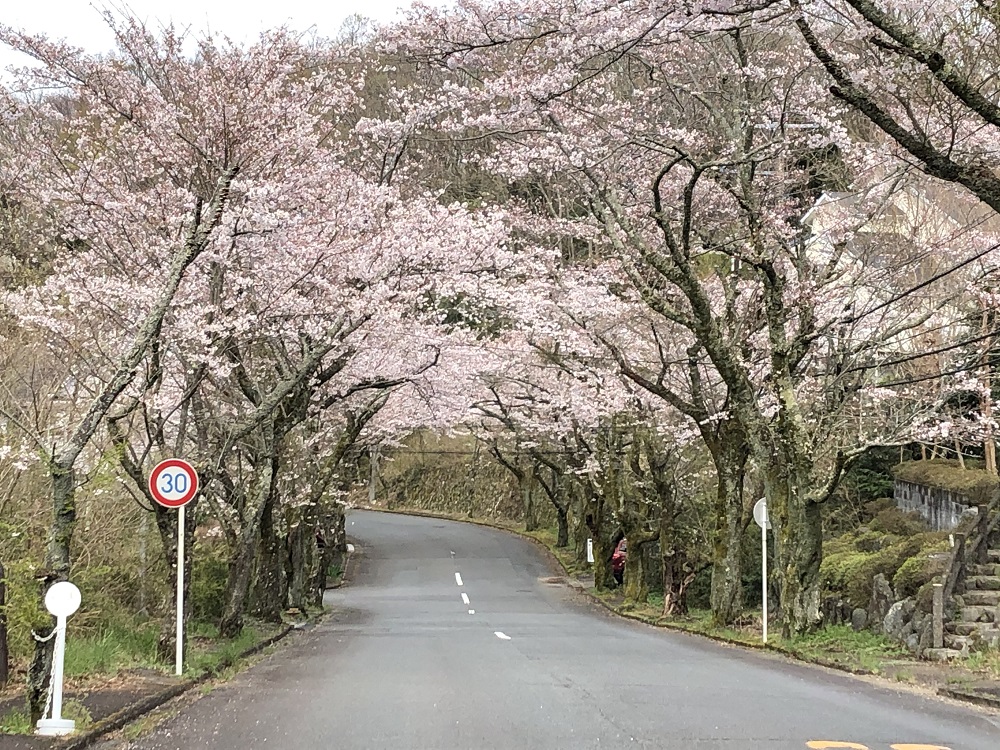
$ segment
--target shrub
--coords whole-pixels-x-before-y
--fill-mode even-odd
[[[866,607],[870,602],[874,577],[879,574],[894,582],[901,569],[906,569],[900,580],[907,588],[906,596],[912,595],[928,577],[933,577],[936,563],[933,556],[947,546],[946,533],[926,533],[905,537],[899,537],[871,532],[866,532],[859,535],[846,535],[826,544],[820,572],[823,585],[829,592],[847,598],[853,607]],[[911,562],[915,558],[920,562]]]
[[[939,541],[924,548],[917,554],[906,559],[899,568],[892,581],[895,590],[899,596],[904,597],[915,596],[923,586],[944,573],[946,564],[946,552],[949,546],[947,541]]]
[[[925,520],[916,512],[905,512],[895,507],[880,510],[869,526],[874,531],[878,531],[903,537],[913,536],[928,531],[929,527]]]
[[[889,497],[883,497],[871,501],[865,504],[864,509],[868,522],[875,518],[881,511],[892,509],[897,507],[893,498]]]

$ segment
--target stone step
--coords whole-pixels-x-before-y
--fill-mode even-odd
[[[953,635],[949,634],[944,637],[944,645],[949,648],[967,651],[974,638],[970,635]]]
[[[965,607],[976,606],[987,606],[996,607],[1000,602],[1000,591],[984,590],[968,590],[961,596]]]
[[[958,622],[967,623],[973,623],[996,622],[996,607],[970,606],[961,608]]]
[[[979,631],[981,624],[974,622],[958,622],[956,623],[949,623],[949,627],[945,629],[951,634],[962,636],[968,636]]]
[[[963,658],[967,656],[967,652],[959,650],[947,648],[933,648],[924,650],[924,658],[933,661],[943,662],[955,660]]]
[[[1000,549],[989,549],[987,552],[987,559],[989,563],[1000,564]]]
[[[994,591],[1000,591],[1000,577],[989,575],[991,576],[971,576],[967,577],[965,582],[967,590]]]
[[[993,576],[1000,575],[1000,564],[992,563],[987,564],[971,564],[966,566],[967,575],[972,576]]]

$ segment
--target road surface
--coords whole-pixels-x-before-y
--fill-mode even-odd
[[[187,750],[191,748],[300,750],[326,748],[349,750],[440,748],[569,749],[627,747],[678,750],[816,750],[832,749],[905,750],[1000,750],[1000,716],[984,710],[885,688],[842,674],[613,618],[567,587],[545,581],[555,572],[533,543],[491,529],[441,520],[355,511],[348,517],[348,532],[358,545],[357,573],[349,586],[329,593],[332,616],[233,680],[185,707],[149,735],[127,746],[144,750]]]

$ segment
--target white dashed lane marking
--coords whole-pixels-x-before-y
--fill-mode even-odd
[[[470,615],[474,615],[475,614],[475,610],[473,609],[469,609],[468,612]]]
[[[511,640],[511,637],[499,631],[495,631],[494,633],[496,637],[497,637],[501,640]]]
[[[464,604],[468,605],[470,604],[470,600],[467,594],[468,593],[462,592],[461,596]]]
[[[460,573],[456,571],[455,576],[456,582],[458,586],[464,586],[463,581]]]

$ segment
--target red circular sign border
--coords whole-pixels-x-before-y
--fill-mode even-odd
[[[197,472],[190,463],[182,459],[166,459],[157,464],[150,473],[148,483],[148,488],[152,497],[159,505],[169,508],[179,508],[190,502],[198,491],[199,481]],[[192,479],[191,486],[187,493],[178,500],[170,500],[163,497],[156,486],[156,481],[161,473],[167,468],[185,468],[190,474]]]

